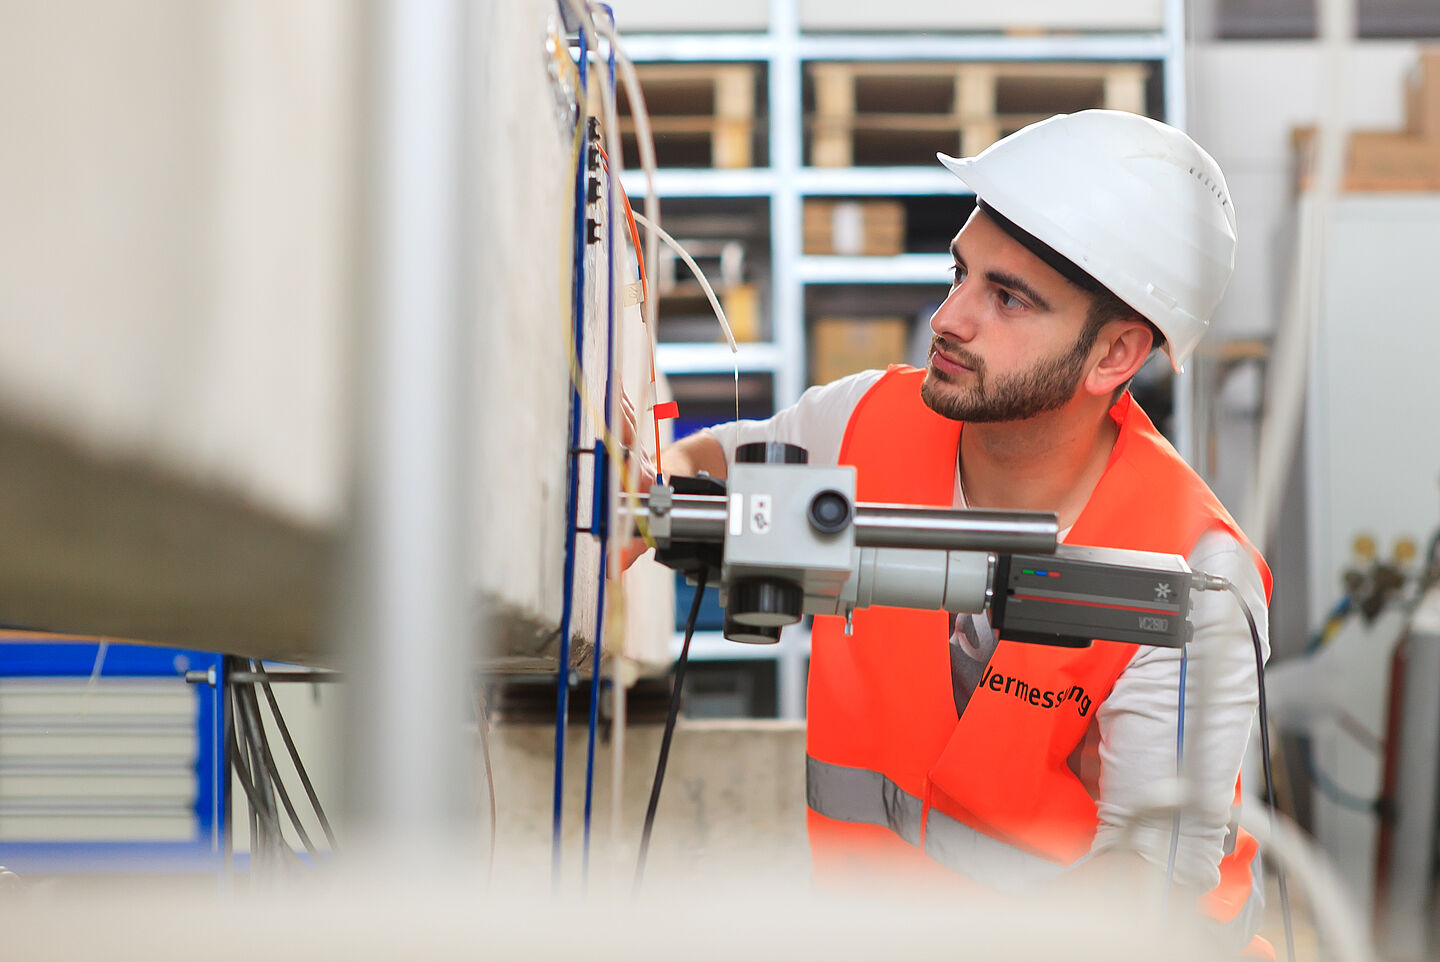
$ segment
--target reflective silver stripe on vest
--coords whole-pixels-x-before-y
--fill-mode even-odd
[[[822,762],[807,756],[807,805],[816,813],[838,821],[887,827],[911,845],[919,846],[923,806],[921,800],[900,789],[898,785],[879,772]]]
[[[1060,864],[1032,854],[980,832],[951,816],[932,808],[929,813],[925,836],[925,853],[936,861],[988,888],[1001,891],[1011,890],[1054,879],[1073,868],[1089,856],[1070,864]]]
[[[822,762],[807,756],[807,805],[818,814],[838,821],[887,827],[911,845],[920,845],[922,800],[906,792],[880,772]],[[926,825],[924,850],[933,860],[979,884],[997,890],[1013,889],[1058,877],[1078,863],[1062,865],[1031,854],[982,833],[952,817],[931,808]]]

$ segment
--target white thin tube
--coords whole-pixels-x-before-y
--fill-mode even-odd
[[[84,718],[88,716],[91,699],[100,679],[108,650],[108,640],[102,640],[98,643],[95,659],[82,697],[80,717]]]
[[[711,285],[701,269],[684,247],[659,225],[651,222],[640,214],[635,214],[636,221],[657,236],[679,256],[699,282],[722,329],[732,353],[738,353],[738,346],[722,307]]]
[[[1340,188],[1346,126],[1343,102],[1347,46],[1354,34],[1354,0],[1325,0],[1319,6],[1322,57],[1321,78],[1322,104],[1316,136],[1310,203],[1300,203],[1295,251],[1284,307],[1269,358],[1265,396],[1265,415],[1261,424],[1255,473],[1244,526],[1263,551],[1273,547],[1281,500],[1291,471],[1301,430],[1320,301],[1318,291],[1325,252],[1327,223]]]

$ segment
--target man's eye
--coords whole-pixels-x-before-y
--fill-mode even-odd
[[[957,286],[962,283],[966,276],[966,270],[961,266],[957,264],[952,267],[952,287]]]
[[[1015,297],[1014,295],[1007,291],[1001,290],[1000,295],[1001,303],[1004,308],[1011,309],[1019,309],[1025,306],[1024,302]]]

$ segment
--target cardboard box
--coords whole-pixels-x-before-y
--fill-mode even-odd
[[[1424,139],[1409,133],[1382,131],[1355,131],[1348,140],[1342,182],[1342,190],[1362,192],[1405,191],[1440,191],[1440,140]],[[1314,128],[1300,128],[1292,131],[1292,141],[1297,151],[1298,187],[1302,192],[1310,187],[1313,174],[1316,141]]]
[[[761,340],[758,290],[756,285],[747,283],[733,286],[719,296],[733,335],[738,342],[752,342]]]
[[[821,318],[812,323],[810,335],[810,379],[812,384],[823,384],[862,370],[885,367],[889,364],[903,362],[907,357],[910,335],[910,324],[907,319],[898,317],[879,318]]]
[[[1352,191],[1440,191],[1440,139],[1426,140],[1411,135],[1380,132],[1356,132],[1351,135],[1348,147],[1344,189]]]
[[[1406,93],[1406,130],[1411,134],[1427,140],[1440,142],[1440,48],[1431,47],[1422,51],[1419,61],[1407,78]]]
[[[804,203],[804,253],[808,255],[891,256],[900,254],[904,250],[905,227],[905,209],[901,202],[886,200],[843,201],[809,198]]]
[[[664,342],[719,343],[725,339],[708,300],[699,289],[697,284],[689,283],[677,288],[678,292],[661,296],[659,314],[659,339]],[[719,289],[717,295],[737,342],[753,342],[762,340],[759,290],[754,283],[745,283]]]

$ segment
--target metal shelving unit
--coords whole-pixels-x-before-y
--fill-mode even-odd
[[[778,347],[770,343],[740,343],[738,354],[732,354],[727,345],[707,343],[700,344],[662,343],[657,346],[656,360],[659,367],[668,374],[732,373],[738,364],[740,373],[772,372],[778,369],[784,362]]]
[[[944,286],[953,262],[948,254],[912,253],[883,257],[804,255],[793,268],[800,281],[805,284],[928,284]]]
[[[803,165],[802,76],[809,61],[1150,61],[1160,65],[1165,119],[1182,127],[1185,119],[1184,0],[1165,0],[1164,28],[1158,32],[1032,36],[903,34],[805,34],[800,29],[796,0],[771,0],[769,30],[750,34],[635,34],[627,37],[627,50],[636,62],[754,62],[765,66],[767,79],[769,166],[742,170],[662,169],[655,186],[662,198],[763,198],[769,200],[771,342],[740,345],[741,372],[771,372],[777,408],[794,402],[805,388],[805,303],[807,286],[843,284],[943,285],[950,262],[945,253],[920,253],[886,257],[806,256],[802,249],[802,205],[806,196],[884,197],[967,194],[962,184],[941,167],[816,168]],[[776,646],[744,646],[726,642],[718,633],[698,634],[691,653],[698,660],[778,658],[781,718],[802,718],[809,632],[795,630]],[[719,373],[733,370],[730,352],[724,345],[661,344],[658,361],[667,374]],[[1190,379],[1182,375],[1175,380],[1176,442],[1181,454],[1192,455]],[[635,198],[646,190],[640,171],[628,170],[624,187]]]
[[[690,657],[692,661],[755,661],[774,660],[777,664],[778,716],[785,719],[803,719],[806,693],[805,686],[810,645],[809,626],[802,625],[786,629],[779,643],[772,645],[754,645],[731,642],[718,631],[697,631],[692,638]],[[672,644],[672,653],[678,657],[684,638],[678,633]]]

